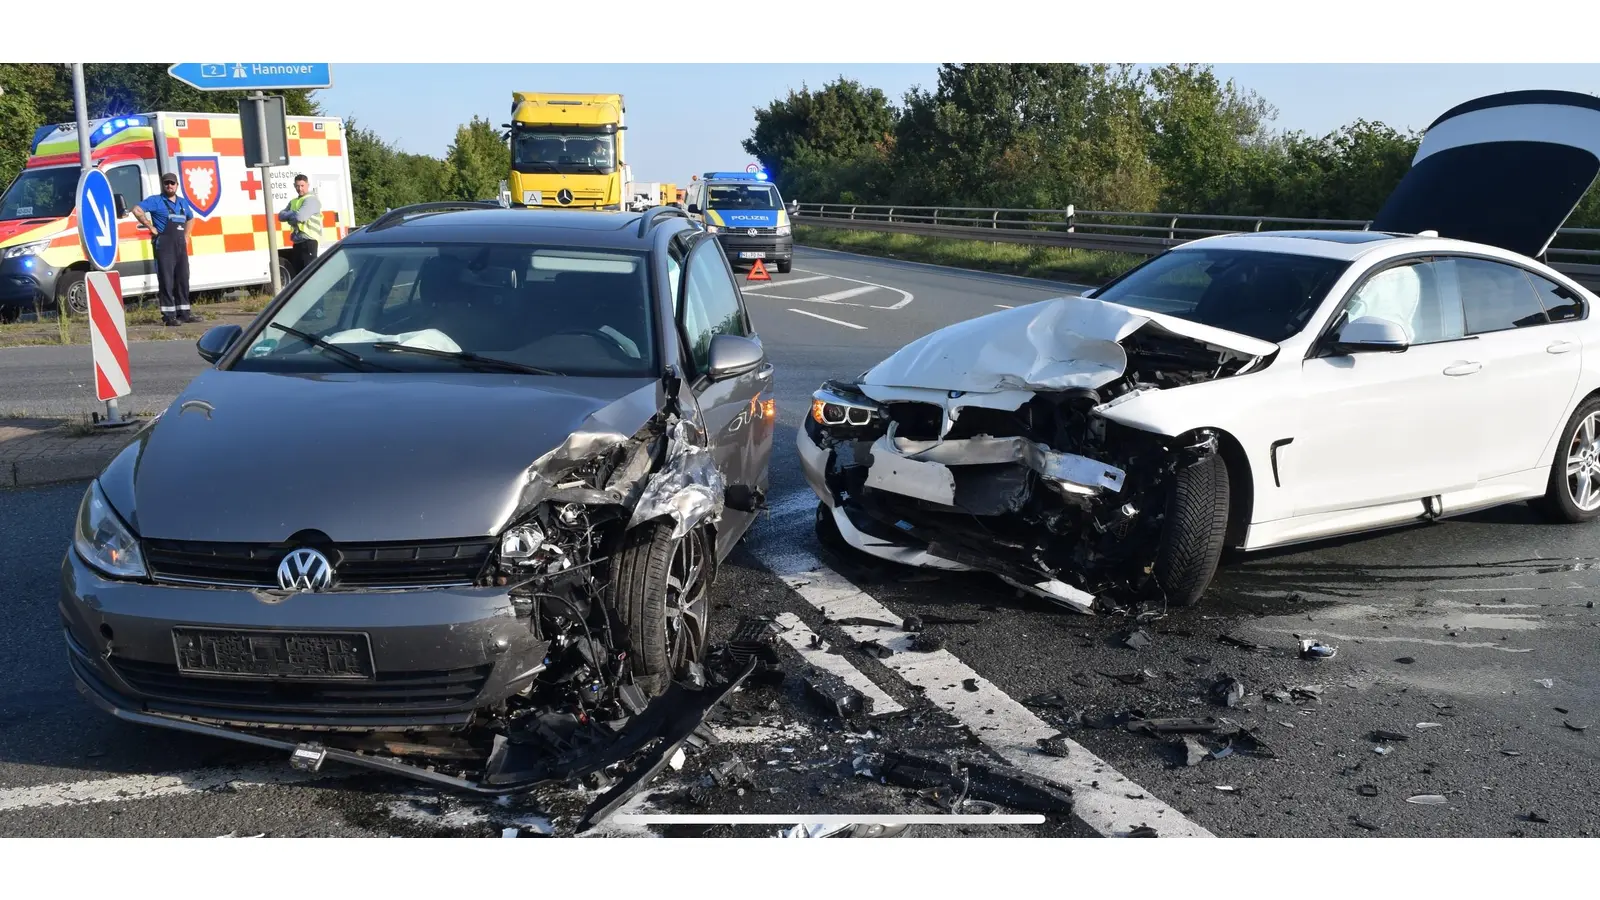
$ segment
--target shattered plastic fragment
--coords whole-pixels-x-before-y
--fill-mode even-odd
[[[1136,838],[1154,838],[1158,837],[1157,831],[1151,827],[1142,825],[1133,829],[1128,833],[1127,837]]]
[[[1214,789],[1221,792],[1236,792],[1236,787],[1229,785],[1215,785]]]
[[[932,652],[942,649],[944,645],[944,640],[941,636],[924,632],[916,632],[910,642],[910,649],[916,652]]]
[[[1525,821],[1543,824],[1550,824],[1550,820],[1542,816],[1535,812],[1529,812],[1524,818]]]
[[[1448,803],[1448,799],[1442,795],[1434,794],[1425,794],[1421,795],[1417,795],[1407,798],[1406,802],[1421,805],[1440,805]]]
[[[1395,662],[1402,664],[1411,664],[1415,662],[1414,658],[1408,656],[1406,657],[1401,657],[1396,659]]]
[[[1567,729],[1578,732],[1586,731],[1590,727],[1588,724],[1576,725],[1568,721],[1564,720],[1563,724]]]
[[[1442,723],[1425,722],[1421,722],[1416,724],[1417,729],[1426,729],[1442,727]]]
[[[923,630],[924,626],[924,620],[918,616],[912,615],[903,619],[902,624],[902,630],[909,632],[919,632]]]
[[[1382,755],[1387,755],[1391,752],[1391,748],[1383,745],[1373,746],[1372,750],[1375,754]]]
[[[1210,750],[1196,738],[1185,736],[1182,740],[1182,745],[1185,755],[1185,767],[1193,767],[1198,765],[1210,756]]]
[[[1300,645],[1300,659],[1316,660],[1333,658],[1338,653],[1337,648],[1314,640],[1301,640]]]
[[[1229,708],[1237,707],[1245,695],[1244,685],[1236,679],[1223,673],[1211,688],[1211,695],[1213,699]]]
[[[1356,790],[1359,795],[1367,797],[1373,797],[1378,796],[1379,792],[1376,786],[1369,784],[1359,786]]]
[[[1547,678],[1545,679],[1539,679],[1534,682],[1548,689],[1553,689],[1553,680]]]
[[[1123,645],[1131,649],[1138,650],[1148,646],[1153,642],[1148,633],[1139,628],[1121,635],[1120,640]]]
[[[1070,754],[1069,738],[1064,734],[1058,734],[1051,737],[1038,739],[1037,743],[1043,753],[1050,756],[1061,758],[1068,758]]]
[[[965,690],[969,692],[977,692],[979,689],[977,683],[977,679],[973,678],[967,678],[969,679],[964,679],[962,683]]]
[[[1371,734],[1371,740],[1376,741],[1409,741],[1409,736],[1401,733],[1380,729],[1374,730]]]

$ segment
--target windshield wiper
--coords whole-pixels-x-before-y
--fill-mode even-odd
[[[274,322],[269,323],[269,327],[276,328],[330,353],[361,370],[369,370],[373,367],[370,361],[356,353],[345,348],[332,343],[318,336],[287,326]]]
[[[561,373],[504,359],[483,356],[466,351],[444,351],[392,342],[378,342],[373,345],[375,349],[394,352],[407,352],[440,358],[457,360],[468,364],[529,374],[556,376],[563,375]]]

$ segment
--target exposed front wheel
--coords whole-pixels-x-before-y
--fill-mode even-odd
[[[1600,397],[1581,403],[1563,430],[1552,465],[1545,496],[1532,503],[1544,516],[1554,522],[1577,523],[1591,520],[1600,514]]]
[[[669,521],[658,521],[632,529],[624,536],[622,548],[615,558],[613,576],[607,593],[625,632],[624,642],[634,679],[649,696],[660,695],[688,664],[703,662],[708,639],[710,603],[708,588],[714,550],[706,529],[695,529],[680,539],[672,538],[673,524]]]
[[[792,260],[780,260],[777,264],[777,271],[780,273],[789,273],[792,268]]]
[[[1230,483],[1226,464],[1220,455],[1215,455],[1175,473],[1175,483],[1169,499],[1149,590],[1150,598],[1178,606],[1191,606],[1199,601],[1214,575],[1224,548],[1229,515]]]
[[[56,291],[57,309],[64,303],[70,316],[87,316],[90,311],[85,271],[68,271],[62,273],[57,282]]]

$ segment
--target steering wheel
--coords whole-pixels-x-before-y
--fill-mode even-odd
[[[629,364],[638,364],[638,359],[628,354],[626,348],[613,336],[603,331],[596,329],[576,328],[563,330],[547,335],[545,339],[565,336],[578,335],[596,338],[606,349],[609,354],[619,362]]]

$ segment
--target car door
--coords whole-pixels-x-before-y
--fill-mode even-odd
[[[1582,361],[1578,319],[1553,320],[1523,268],[1487,259],[1462,257],[1451,260],[1459,283],[1468,334],[1477,336],[1479,349],[1474,358],[1484,367],[1478,377],[1479,415],[1493,426],[1486,429],[1479,453],[1479,479],[1483,481],[1550,465],[1544,449],[1563,424],[1578,386]],[[1558,294],[1550,294],[1550,304],[1570,316],[1572,307]]]
[[[116,270],[121,278],[123,292],[125,296],[155,292],[158,287],[150,232],[133,218],[132,211],[146,196],[155,193],[144,164],[137,161],[111,166],[104,171],[114,195],[121,197],[128,214],[119,218],[117,227],[119,244]]]
[[[758,339],[752,327],[732,272],[716,241],[703,236],[691,249],[683,266],[677,314],[692,371],[689,379],[710,438],[716,460],[729,486],[741,485],[765,491],[772,443],[773,419],[765,413],[772,386],[772,366],[767,363],[753,371],[714,382],[708,375],[711,338],[721,333]],[[724,526],[719,533],[719,553],[726,553],[749,526],[753,514],[729,508],[724,515]]]
[[[1479,467],[1477,448],[1487,426],[1481,408],[1478,340],[1465,334],[1459,296],[1446,268],[1429,259],[1408,259],[1367,274],[1334,320],[1343,323],[1362,317],[1379,317],[1401,324],[1412,343],[1402,351],[1340,353],[1327,349],[1332,333],[1302,365],[1298,407],[1300,426],[1284,457],[1283,485],[1294,492],[1294,512],[1299,516],[1416,500],[1474,487]]]

